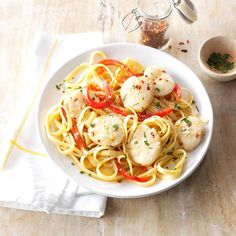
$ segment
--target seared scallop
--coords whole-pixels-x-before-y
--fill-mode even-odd
[[[159,76],[159,77],[154,80],[155,91],[155,95],[160,97],[165,96],[171,93],[173,90],[175,86],[175,83],[172,77],[168,74],[164,72]]]
[[[120,144],[121,144],[125,136],[125,132],[122,120],[117,116],[113,115],[105,115],[95,118],[94,120],[91,125],[91,126],[88,130],[88,134],[91,140],[95,143],[99,145],[110,146],[116,146]]]
[[[71,115],[71,117],[77,117],[86,106],[86,104],[84,100],[83,99],[83,95],[81,91],[82,90],[74,90],[74,91],[65,96],[63,104],[65,105]]]
[[[144,72],[144,76],[149,78],[154,79],[158,78],[163,72],[163,69],[159,67],[155,66],[149,66],[151,67],[147,67]]]
[[[139,77],[133,76],[126,80],[123,84],[120,92],[121,98],[125,107],[130,107],[134,109],[135,111],[140,112],[144,111],[151,103],[153,98],[154,92],[152,83],[150,83],[150,80],[145,78],[146,77]]]
[[[182,144],[184,149],[187,151],[191,151],[199,145],[204,134],[204,127],[202,122],[198,117],[190,116],[189,117],[185,117],[178,120],[175,125],[177,129],[177,132],[180,143]]]
[[[154,128],[151,128],[146,125],[142,125],[138,127],[133,136],[129,142],[127,146],[127,150],[133,161],[142,165],[145,166],[151,165],[152,163],[156,161],[159,156],[161,148],[160,138],[157,132]]]

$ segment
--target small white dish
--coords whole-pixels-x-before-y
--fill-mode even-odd
[[[198,57],[199,62],[201,67],[206,74],[213,79],[214,79],[221,82],[226,82],[231,80],[236,79],[236,40],[225,36],[217,36],[208,39],[202,44],[199,50]],[[211,53],[214,53],[212,52],[226,53],[230,54],[232,57],[235,64],[234,68],[226,73],[219,73],[212,70],[210,68],[207,63],[207,61]]]
[[[38,118],[37,123],[41,139],[44,146],[49,155],[56,165],[79,185],[99,194],[112,197],[123,198],[135,198],[153,195],[167,190],[177,185],[187,178],[199,165],[204,158],[211,140],[213,125],[213,113],[211,104],[207,93],[201,82],[195,74],[184,64],[175,58],[164,52],[143,45],[124,43],[114,43],[92,49],[77,56],[62,66],[51,78],[44,88],[40,100],[38,111]],[[178,179],[172,180],[157,180],[156,184],[150,187],[143,187],[124,181],[121,183],[114,183],[106,182],[94,179],[84,174],[82,175],[77,167],[71,165],[71,161],[64,155],[60,154],[57,149],[55,144],[50,141],[46,135],[45,124],[46,114],[50,108],[58,102],[62,94],[56,89],[56,84],[59,84],[79,63],[88,62],[91,54],[96,50],[101,50],[110,58],[119,59],[123,59],[129,56],[134,58],[145,66],[158,65],[164,67],[168,73],[172,76],[179,85],[189,88],[192,92],[199,109],[201,116],[209,121],[206,127],[206,133],[200,145],[193,151],[189,155],[183,173]]]

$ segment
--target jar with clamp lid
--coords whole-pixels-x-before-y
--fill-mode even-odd
[[[197,15],[196,10],[194,6],[190,0],[137,0],[137,8],[134,9],[123,18],[122,23],[123,26],[126,31],[131,32],[139,29],[139,43],[156,48],[163,49],[169,44],[171,37],[173,37],[171,30],[171,17],[173,9],[176,9],[182,18],[188,23],[192,23],[197,20]]]

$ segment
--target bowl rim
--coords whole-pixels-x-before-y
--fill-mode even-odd
[[[128,199],[146,197],[155,195],[166,191],[178,185],[187,179],[199,166],[202,162],[209,148],[212,139],[214,123],[214,115],[212,106],[211,101],[207,92],[203,84],[197,75],[186,65],[181,61],[173,56],[165,52],[158,50],[160,52],[167,55],[173,59],[176,60],[194,74],[201,85],[209,102],[209,116],[211,119],[210,125],[208,131],[208,137],[205,149],[201,157],[198,161],[192,168],[185,176],[181,178],[181,176],[173,183],[171,185],[167,186],[162,189],[151,192],[145,192],[142,194],[136,194],[124,195],[122,196],[115,193],[108,193],[98,189],[92,189],[82,182],[82,183],[78,184],[73,177],[72,177],[53,160],[55,159],[51,157],[46,147],[45,148],[44,140],[42,132],[40,125],[40,109],[42,105],[42,96],[44,92],[51,80],[61,68],[72,61],[79,56],[83,55],[96,50],[103,48],[108,48],[114,46],[124,46],[143,47],[150,50],[150,47],[143,45],[132,43],[120,42],[115,43],[111,43],[91,48],[78,54],[70,59],[64,63],[58,68],[55,71],[46,82],[41,90],[38,105],[36,112],[36,117],[37,115],[36,122],[37,130],[39,134],[40,140],[45,150],[49,157],[56,167],[64,173],[67,177],[71,179],[77,184],[81,187],[86,188],[97,194],[108,197]]]
[[[213,76],[217,76],[219,79],[220,77],[225,78],[230,77],[235,75],[236,77],[236,71],[232,70],[231,72],[223,73],[219,73],[210,69],[209,67],[205,65],[205,64],[202,60],[202,59],[201,55],[203,51],[203,47],[212,40],[219,38],[220,39],[232,40],[236,42],[236,39],[223,35],[219,35],[211,37],[210,37],[203,42],[200,47],[198,51],[198,59],[200,64],[205,71],[209,74]]]

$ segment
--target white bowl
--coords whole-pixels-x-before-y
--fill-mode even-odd
[[[207,39],[201,46],[198,55],[198,59],[201,67],[205,73],[211,77],[211,78],[221,82],[226,82],[231,80],[236,79],[236,40],[225,36],[218,36]],[[235,64],[234,68],[226,73],[218,73],[214,71],[211,70],[207,63],[207,61],[211,53],[214,53],[212,52],[226,53],[230,54],[233,58],[233,60]]]
[[[189,176],[196,169],[203,159],[207,151],[211,139],[213,126],[213,116],[212,107],[206,91],[197,76],[184,64],[168,54],[164,52],[146,46],[126,43],[118,43],[114,44],[110,44],[92,49],[77,56],[61,67],[51,78],[44,88],[41,96],[38,111],[38,118],[37,122],[42,142],[49,155],[56,165],[70,177],[79,185],[89,189],[96,193],[107,196],[121,198],[134,198],[147,196],[159,193],[167,190],[177,185]],[[56,89],[55,85],[60,83],[79,63],[88,62],[91,53],[96,50],[101,50],[106,53],[109,58],[123,59],[129,56],[134,58],[143,64],[144,66],[159,65],[166,68],[167,72],[171,74],[179,85],[187,87],[191,90],[199,108],[201,116],[209,120],[209,122],[206,128],[206,134],[201,143],[194,151],[190,153],[184,170],[181,176],[175,180],[158,180],[154,186],[148,187],[143,187],[124,181],[120,183],[112,183],[96,180],[84,174],[82,175],[77,167],[71,165],[71,161],[65,156],[58,152],[54,143],[49,140],[46,134],[45,127],[45,120],[46,114],[50,107],[59,101],[61,94]]]

